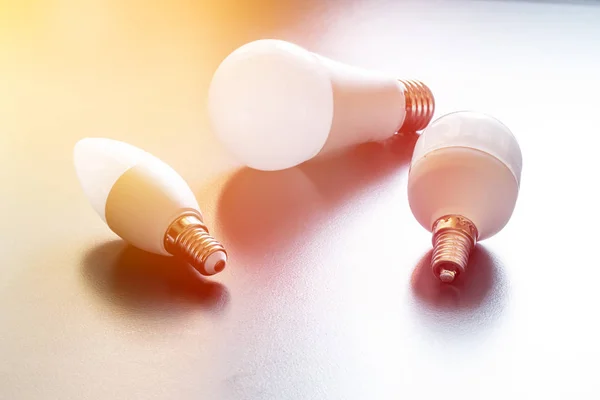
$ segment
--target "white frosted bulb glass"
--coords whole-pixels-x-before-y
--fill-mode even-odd
[[[384,140],[400,130],[415,131],[422,129],[430,122],[434,109],[433,95],[425,85],[416,81],[400,81],[396,78],[336,62],[306,50],[294,44],[280,40],[266,39],[246,44],[231,53],[220,65],[214,75],[209,90],[209,113],[214,133],[232,154],[249,167],[261,170],[278,170],[292,167],[323,153],[364,142]]]
[[[476,242],[493,236],[505,226],[513,213],[519,190],[522,166],[522,154],[516,139],[507,127],[497,120],[487,115],[471,112],[456,112],[439,118],[423,131],[415,146],[409,175],[408,196],[411,209],[418,222],[433,234],[434,249],[432,259],[433,272],[442,280],[449,282],[465,270],[470,252]]]
[[[95,210],[114,232],[129,243],[143,250],[162,255],[174,255],[193,265],[203,275],[212,275],[222,270],[228,258],[223,246],[209,235],[196,199],[190,188],[180,175],[164,162],[150,154],[129,144],[105,138],[84,138],[77,143],[74,150],[74,161],[76,172],[84,192]]]

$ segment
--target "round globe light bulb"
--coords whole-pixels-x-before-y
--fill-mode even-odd
[[[280,40],[266,39],[248,43],[233,51],[220,65],[214,75],[209,90],[208,109],[214,133],[232,154],[247,166],[261,170],[280,170],[300,164],[319,154],[337,150],[363,142],[384,140],[402,129],[416,131],[424,128],[430,121],[434,110],[433,94],[426,86],[416,81],[404,81],[372,71],[349,66],[320,56],[294,44]]]

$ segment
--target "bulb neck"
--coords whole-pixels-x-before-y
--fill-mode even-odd
[[[431,264],[432,270],[435,276],[445,283],[449,283],[453,281],[461,274],[465,272],[468,262],[470,254],[476,244],[478,235],[477,229],[471,221],[464,217],[457,215],[449,215],[441,218],[436,221],[433,226],[433,252]]]
[[[201,274],[207,276],[213,275],[222,271],[226,265],[227,255],[226,251],[222,245],[210,235],[206,226],[198,215],[194,214],[184,214],[175,220],[169,227],[166,232],[164,242],[165,248],[170,254],[183,260],[191,265]]]
[[[404,86],[405,106],[405,118],[398,132],[405,133],[412,133],[423,130],[431,122],[435,109],[435,101],[432,91],[422,82],[415,80],[398,80]]]

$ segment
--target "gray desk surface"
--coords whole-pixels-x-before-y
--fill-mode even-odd
[[[238,2],[56,0],[52,1],[0,1],[0,173],[2,177],[0,264],[0,399],[428,399],[505,399],[519,394],[541,398],[597,398],[600,388],[597,377],[600,352],[598,186],[600,31],[600,6],[517,2],[274,1]],[[430,236],[413,219],[406,200],[407,165],[412,139],[405,136],[387,145],[365,145],[340,156],[271,175],[238,169],[209,134],[204,97],[212,74],[221,59],[240,44],[262,37],[283,38],[342,61],[428,82],[437,95],[438,115],[463,108],[489,112],[504,121],[519,138],[524,156],[522,191],[513,219],[499,235],[481,244],[473,256],[468,278],[454,288],[438,286],[424,265],[430,246]],[[228,270],[213,280],[200,280],[191,270],[123,245],[91,210],[75,179],[71,155],[74,142],[84,136],[109,136],[143,147],[173,165],[193,185],[215,234],[228,246],[232,258]]]

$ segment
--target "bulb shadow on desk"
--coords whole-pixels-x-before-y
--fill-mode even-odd
[[[505,309],[507,286],[507,281],[503,273],[503,268],[501,264],[492,253],[479,244],[472,252],[466,272],[451,284],[445,284],[432,274],[430,265],[432,252],[428,252],[419,262],[414,270],[411,281],[412,291],[417,304],[417,311],[424,317],[432,328],[440,328],[446,333],[448,329],[455,330],[476,330],[486,326],[498,319]]]
[[[223,189],[217,205],[217,218],[221,232],[226,238],[231,252],[253,258],[261,257],[291,248],[298,248],[308,238],[314,234],[341,209],[351,204],[352,199],[364,194],[389,177],[405,171],[409,164],[418,135],[414,133],[397,134],[384,143],[368,143],[351,148],[334,155],[324,155],[296,167],[280,171],[267,172],[244,168],[232,176]]]
[[[82,276],[97,295],[121,313],[134,314],[139,317],[154,317],[158,315],[170,319],[189,311],[202,310],[217,313],[227,306],[229,299],[228,290],[222,284],[203,278],[191,266],[168,257],[164,257],[146,252],[129,245],[122,241],[118,240],[100,245],[90,250],[84,258],[82,265]]]

